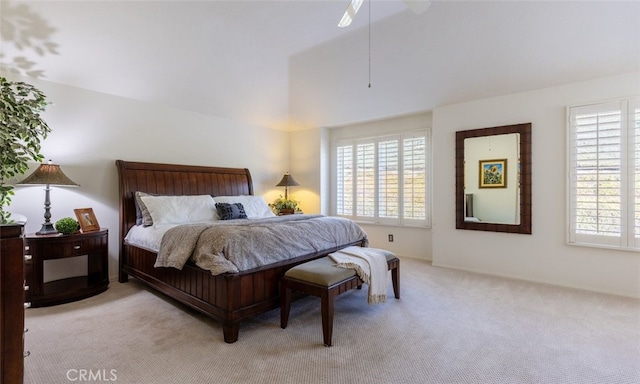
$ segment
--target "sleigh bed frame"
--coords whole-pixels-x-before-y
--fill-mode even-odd
[[[136,224],[136,210],[133,197],[136,191],[167,195],[253,195],[252,179],[248,169],[133,162],[116,160],[119,179],[119,201],[120,221],[119,244],[119,282],[126,283],[130,275],[156,290],[222,323],[224,341],[230,343],[237,342],[241,320],[266,312],[279,306],[279,282],[284,273],[293,266],[323,256],[350,245],[363,245],[364,240],[344,245],[238,273],[227,273],[214,276],[190,262],[181,270],[170,268],[154,268],[156,253],[125,243],[124,239],[130,228]]]

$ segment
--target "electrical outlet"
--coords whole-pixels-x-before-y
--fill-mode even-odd
[[[389,234],[388,236],[388,240],[389,242],[393,242],[394,240],[394,236],[393,234]]]

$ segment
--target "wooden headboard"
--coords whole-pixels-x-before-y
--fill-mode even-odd
[[[129,230],[136,223],[136,212],[134,202],[134,192],[139,191],[156,194],[171,195],[210,195],[214,196],[233,195],[253,195],[253,188],[251,176],[249,170],[245,168],[228,168],[155,163],[131,162],[116,159],[116,165],[118,170],[119,190],[120,236],[120,245]]]

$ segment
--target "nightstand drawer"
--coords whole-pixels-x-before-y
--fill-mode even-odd
[[[51,237],[27,237],[28,244],[25,248],[25,255],[38,255],[43,260],[65,258],[84,255],[95,252],[102,251],[106,245],[107,240],[107,236],[99,236],[95,234],[84,234],[78,235]]]
[[[93,252],[98,251],[102,249],[102,238],[95,238],[85,239],[81,239],[75,240],[71,242],[65,243],[63,247],[63,251],[66,257],[78,256]]]

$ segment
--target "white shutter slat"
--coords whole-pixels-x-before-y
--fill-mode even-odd
[[[404,186],[403,217],[407,219],[420,220],[426,221],[426,176],[426,137],[410,137],[404,139],[403,144],[403,162]]]
[[[356,216],[370,218],[374,218],[375,190],[374,181],[375,145],[372,143],[365,143],[363,144],[358,144],[356,148],[356,161],[357,177],[356,175],[358,190],[357,188],[355,201],[356,207]]]
[[[337,214],[342,215],[353,215],[353,201],[352,197],[353,193],[353,147],[350,145],[345,145],[337,147],[337,165],[336,198],[336,204]]]
[[[399,176],[398,172],[399,152],[399,148],[398,139],[380,141],[378,145],[378,216],[382,219],[399,219]]]

